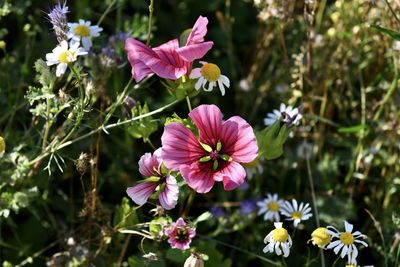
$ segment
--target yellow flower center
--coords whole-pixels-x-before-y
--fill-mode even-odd
[[[5,142],[3,138],[3,137],[0,136],[0,156],[4,153],[6,146]]]
[[[77,35],[82,37],[86,37],[90,35],[90,29],[85,25],[79,25],[75,28],[74,33]]]
[[[311,237],[312,240],[314,244],[315,244],[322,247],[330,243],[331,239],[331,235],[326,232],[327,229],[323,227],[320,227],[318,228],[312,232]]]
[[[273,201],[271,201],[271,202],[267,204],[267,206],[269,210],[274,212],[278,211],[279,207],[279,204],[277,202]]]
[[[58,56],[58,61],[61,63],[68,63],[68,57],[69,53],[68,51],[65,51],[61,52]]]
[[[221,74],[221,72],[218,66],[214,64],[210,63],[206,63],[208,64],[203,65],[200,72],[205,79],[210,82],[214,82],[218,80],[220,78]]]
[[[356,265],[350,264],[348,265],[345,266],[347,267],[356,267]]]
[[[294,220],[299,219],[301,220],[302,218],[302,213],[298,212],[293,212],[292,215],[292,217]]]
[[[275,241],[279,242],[283,242],[287,241],[287,240],[289,236],[287,230],[283,228],[277,228],[272,231],[272,236]]]
[[[341,242],[345,245],[349,245],[353,244],[354,240],[354,238],[352,234],[348,232],[345,232],[341,234],[340,237]]]

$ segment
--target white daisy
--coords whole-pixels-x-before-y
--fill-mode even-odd
[[[290,252],[290,248],[292,245],[292,240],[288,233],[286,229],[282,227],[282,223],[280,222],[276,222],[275,224],[274,222],[275,229],[273,230],[265,237],[264,242],[266,245],[263,250],[264,253],[270,252],[271,253],[275,252],[278,256],[282,254],[282,250],[283,252],[283,256],[287,258]]]
[[[82,55],[86,55],[87,53],[84,49],[79,47],[79,43],[72,44],[70,48],[67,41],[62,41],[57,47],[52,50],[52,53],[47,53],[46,56],[46,64],[49,66],[57,64],[56,75],[58,77],[62,76],[65,72],[67,68],[68,64],[68,63],[76,61],[77,57],[78,56]]]
[[[278,194],[274,193],[276,194],[270,195],[272,194],[267,194],[267,198],[257,202],[257,206],[261,207],[260,208],[258,212],[258,215],[264,214],[263,220],[267,220],[276,221],[276,222],[281,220],[280,219],[279,210],[284,203],[282,199],[278,199]]]
[[[222,96],[225,95],[225,85],[228,89],[230,85],[230,80],[226,76],[221,74],[220,68],[216,65],[212,63],[203,62],[199,62],[203,65],[201,68],[194,68],[191,72],[189,76],[190,79],[198,79],[195,85],[195,90],[199,90],[201,86],[206,92],[212,91],[214,87],[218,85],[221,92]],[[207,82],[210,84],[206,87]]]
[[[267,114],[267,116],[264,120],[264,124],[267,125],[271,125],[275,123],[278,120],[282,118],[282,122],[286,123],[288,126],[293,125],[297,125],[301,119],[302,118],[302,114],[300,114],[300,110],[298,108],[294,108],[290,106],[287,106],[283,103],[280,104],[280,110],[274,109],[273,112]]]
[[[311,216],[312,218],[311,208],[309,205],[309,203],[305,203],[305,205],[302,201],[299,206],[297,202],[294,198],[291,203],[290,201],[285,201],[285,202],[280,211],[282,215],[288,217],[287,220],[293,220],[294,222],[294,227],[297,227],[300,222],[303,221],[308,220]]]
[[[91,38],[94,37],[98,37],[103,29],[97,25],[91,26],[91,22],[80,19],[78,23],[68,23],[69,29],[68,35],[68,39],[71,39],[71,44],[82,41],[82,45],[85,50],[88,51],[92,45],[92,41]]]
[[[368,246],[366,242],[360,239],[363,239],[367,237],[360,232],[356,231],[352,233],[353,229],[353,225],[344,220],[345,228],[345,232],[341,232],[332,226],[328,226],[327,234],[331,234],[333,238],[337,238],[337,240],[333,241],[328,245],[327,249],[332,249],[337,255],[341,249],[342,250],[340,255],[343,259],[347,254],[348,258],[348,264],[352,264],[356,263],[356,259],[358,255],[358,250],[354,243],[359,243],[366,247]]]

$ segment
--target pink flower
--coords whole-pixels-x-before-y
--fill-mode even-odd
[[[258,155],[258,148],[255,135],[251,126],[243,119],[237,116],[232,117],[225,121],[222,120],[222,114],[218,107],[214,105],[201,105],[188,114],[198,129],[198,139],[191,130],[178,122],[173,122],[165,126],[164,132],[162,136],[162,155],[165,165],[173,171],[179,171],[190,187],[199,193],[206,193],[210,191],[216,181],[222,181],[225,190],[231,190],[236,188],[241,185],[244,181],[246,174],[245,170],[240,163],[249,163],[256,159]]]
[[[191,240],[196,234],[195,228],[192,228],[185,223],[183,219],[184,218],[179,218],[176,222],[171,224],[171,226],[165,228],[164,231],[165,235],[169,236],[168,242],[171,246],[171,248],[175,248],[177,249],[184,250],[189,249],[189,245],[191,242]]]
[[[161,188],[158,197],[161,205],[164,209],[169,210],[175,207],[178,199],[179,187],[176,180],[173,176],[164,174],[161,169],[162,162],[161,155],[161,149],[157,149],[153,154],[149,153],[145,153],[139,160],[139,171],[143,176],[148,177],[152,177],[147,181],[143,182],[133,187],[127,188],[127,193],[130,198],[138,205],[142,205],[146,203],[148,199],[154,192],[158,186]]]
[[[128,59],[132,67],[132,75],[136,82],[140,82],[144,77],[154,73],[160,77],[175,80],[181,77],[189,72],[191,62],[204,56],[212,46],[214,42],[204,42],[204,37],[207,32],[207,27],[208,19],[204,17],[200,16],[196,22],[187,40],[185,46],[179,47],[178,39],[174,39],[166,43],[152,49],[146,45],[132,38],[128,38],[125,43],[125,49],[128,55]]]

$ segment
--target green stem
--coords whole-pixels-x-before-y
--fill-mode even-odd
[[[395,11],[393,9],[388,1],[389,0],[385,0],[386,3],[392,14],[396,20],[399,25],[400,25],[400,20],[397,16]]]
[[[118,0],[113,0],[108,6],[104,13],[102,15],[97,23],[97,26],[99,26],[102,22],[106,16],[110,11],[113,6],[117,1]]]
[[[317,204],[315,191],[313,179],[311,168],[309,155],[306,155],[306,160],[308,177],[310,185],[310,189],[312,198],[313,206],[315,213],[315,218],[317,227],[321,227],[320,226],[319,214]]]
[[[186,202],[185,208],[183,212],[182,217],[183,217],[187,216],[193,203],[194,198],[196,193],[194,190],[190,190],[190,195],[189,193],[187,204]]]
[[[54,152],[71,145],[77,142],[95,134],[100,131],[105,130],[106,130],[127,124],[153,115],[159,113],[172,106],[179,102],[181,100],[175,100],[169,104],[160,108],[145,114],[122,121],[104,126],[105,125],[102,125],[95,129],[87,133],[72,140],[68,141],[64,138],[63,141],[53,147],[54,146],[48,146],[45,151],[47,152],[43,153],[28,163],[28,165],[31,165],[39,161]]]
[[[150,0],[149,10],[149,14],[148,29],[148,34],[146,44],[148,45],[150,44],[152,28],[152,22],[154,7],[154,0]]]
[[[132,81],[132,77],[128,82],[124,88],[122,92],[118,97],[116,102],[115,102],[111,105],[110,110],[107,114],[105,119],[103,123],[103,125],[106,124],[111,117],[115,111],[117,107],[121,105],[125,98],[128,90],[133,80]]]
[[[187,95],[186,97],[186,101],[188,106],[188,108],[191,113],[192,109],[191,102],[190,103],[190,99]]]

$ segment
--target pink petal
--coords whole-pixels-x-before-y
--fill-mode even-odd
[[[206,42],[195,44],[188,45],[180,48],[176,49],[176,51],[179,55],[180,56],[187,61],[192,62],[197,59],[201,59],[212,47],[213,46],[213,42],[211,41],[207,41],[209,42]]]
[[[199,43],[204,41],[204,36],[205,36],[207,32],[207,28],[208,20],[206,17],[199,16],[199,17],[195,23],[188,37],[186,44],[186,46],[189,45]]]
[[[179,192],[179,187],[177,183],[175,178],[172,176],[167,176],[166,181],[166,185],[164,191],[159,194],[159,200],[162,207],[167,210],[173,209],[176,206],[178,198]]]
[[[204,155],[204,151],[194,135],[191,130],[181,124],[176,122],[173,122],[164,127],[164,132],[161,138],[162,144],[162,158],[166,166],[170,169],[175,171],[179,170],[181,165],[188,165],[199,160]]]
[[[150,153],[145,153],[140,159],[138,165],[139,163],[139,171],[143,176],[148,177],[156,175],[156,174],[154,171],[155,168],[157,170],[160,164],[160,162],[157,156],[153,155]]]
[[[153,73],[153,71],[145,64],[143,62],[140,56],[140,53],[148,53],[150,54],[154,52],[148,47],[144,44],[132,38],[128,38],[125,43],[125,51],[126,49],[128,55],[128,59],[131,65],[132,69],[132,75],[134,78],[136,82],[140,82],[142,79],[148,75]]]
[[[199,193],[206,193],[210,191],[214,184],[212,165],[212,162],[202,163],[196,162],[190,165],[183,165],[180,170],[182,176],[190,187]]]
[[[177,79],[186,74],[190,66],[189,62],[184,61],[179,55],[176,51],[179,47],[178,39],[174,39],[157,47],[152,50],[157,54],[160,59],[160,62],[151,62],[147,63],[154,72],[161,77],[166,78],[173,79]]]
[[[145,182],[137,185],[133,187],[129,187],[126,191],[129,197],[138,205],[142,205],[146,203],[148,199],[154,191],[157,186],[157,183],[149,182]]]
[[[193,121],[199,131],[199,137],[201,142],[211,146],[214,148],[219,139],[220,132],[222,123],[222,114],[220,110],[217,106],[213,105],[201,105],[193,109],[189,114],[189,116]]]
[[[223,167],[223,168],[214,174],[214,179],[218,181],[223,181],[224,189],[227,190],[232,190],[236,188],[242,184],[243,183],[246,176],[246,172],[245,169],[238,163],[233,161],[228,163]]]
[[[223,123],[221,128],[220,137],[222,144],[222,151],[232,157],[236,161],[242,163],[247,163],[251,162],[257,158],[258,154],[258,148],[256,138],[254,132],[252,128],[245,120],[238,116],[234,116],[229,119]]]

